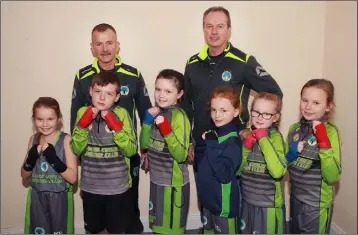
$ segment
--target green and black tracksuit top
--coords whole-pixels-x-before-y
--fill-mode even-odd
[[[137,128],[137,120],[135,111],[137,109],[140,120],[143,121],[145,111],[152,106],[144,80],[140,71],[135,68],[123,63],[120,57],[116,56],[117,62],[112,71],[116,73],[121,85],[120,92],[121,96],[118,103],[119,105],[127,110],[134,124],[134,127]],[[80,107],[91,105],[91,97],[89,93],[89,89],[94,75],[103,70],[98,63],[98,59],[95,59],[92,64],[80,69],[75,78],[72,96],[71,111],[71,133],[73,133],[77,113]]]
[[[78,156],[81,156],[81,175],[80,186],[81,190],[94,194],[107,195],[112,195],[124,193],[132,186],[132,180],[130,172],[130,158],[136,153],[137,147],[137,141],[132,122],[126,109],[115,105],[111,110],[115,115],[117,119],[123,122],[123,128],[116,132],[111,131],[99,114],[92,122],[88,128],[82,129],[77,124],[88,107],[81,107],[78,112],[76,123],[72,137],[71,144],[72,151]]]
[[[341,141],[337,127],[330,121],[322,120],[325,124],[331,147],[327,148],[319,148],[317,141],[313,132],[312,121],[306,121],[303,117],[301,121],[290,126],[286,144],[286,149],[290,146],[292,142],[306,141],[306,142],[302,151],[294,161],[290,164],[288,169],[289,171],[291,187],[291,197],[293,197],[299,201],[307,205],[318,208],[325,208],[330,207],[334,199],[334,185],[339,179],[342,171],[341,162]]]
[[[242,195],[242,198],[245,202],[254,206],[268,208],[278,208],[284,206],[284,199],[283,188],[281,180],[287,171],[287,163],[285,159],[285,145],[284,140],[280,132],[275,128],[272,127],[267,129],[268,133],[268,136],[263,137],[254,144],[251,150],[243,146],[243,160],[239,171]]]
[[[203,132],[214,128],[214,125],[211,120],[209,113],[209,97],[215,88],[221,86],[228,86],[236,88],[240,95],[240,101],[244,108],[240,115],[237,118],[237,122],[240,129],[249,119],[249,114],[247,109],[247,105],[251,88],[257,92],[268,92],[273,93],[282,98],[282,93],[280,88],[276,82],[268,72],[256,61],[255,57],[247,54],[236,48],[229,42],[227,46],[222,54],[214,58],[208,55],[208,45],[205,45],[200,52],[190,57],[187,62],[185,69],[185,91],[182,106],[187,114],[189,119],[194,126],[192,136],[195,142],[202,141],[201,136]]]
[[[159,129],[155,123],[148,124],[144,122],[142,126],[140,137],[140,143],[141,149],[147,149],[148,162],[149,162],[150,181],[157,185],[166,186],[181,187],[189,182],[189,174],[186,161],[188,153],[190,138],[190,123],[187,116],[183,110],[176,105],[165,108],[161,108],[159,115],[165,116],[169,122],[172,130],[168,135],[164,136],[160,133]]]

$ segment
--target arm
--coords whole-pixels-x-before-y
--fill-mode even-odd
[[[276,179],[279,179],[283,177],[287,171],[287,165],[285,159],[285,151],[284,142],[282,137],[280,133],[276,132],[275,132],[273,133],[272,133],[270,139],[267,135],[259,139],[258,142],[265,159],[267,167],[271,176]]]
[[[269,73],[267,73],[265,69],[256,61],[255,57],[251,56],[250,56],[247,62],[245,70],[245,74],[244,76],[247,87],[257,92],[267,92],[272,93],[279,96],[282,100],[283,95],[281,90],[277,83],[272,77]]]
[[[135,103],[138,113],[141,123],[143,123],[144,115],[145,115],[145,111],[151,107],[152,107],[151,101],[150,101],[146,85],[143,78],[141,73],[139,73],[139,75],[137,83],[137,90],[135,99]]]
[[[79,121],[84,114],[86,110],[86,107],[83,107],[78,110],[77,115],[76,125],[75,125],[74,129],[70,146],[71,146],[71,149],[75,155],[79,156],[83,153],[86,148],[88,144],[88,138],[89,132],[88,128],[81,128],[78,124]]]
[[[77,161],[76,157],[72,151],[71,148],[70,144],[71,142],[71,136],[69,136],[67,135],[64,140],[65,157],[66,159],[67,170],[60,175],[68,182],[72,184],[73,184],[77,181],[78,173],[77,174],[78,168]]]
[[[327,136],[330,144],[323,147],[320,147],[319,152],[321,163],[322,176],[324,181],[331,185],[338,181],[340,177],[342,171],[341,162],[341,144],[339,134],[336,128],[332,126],[329,126]],[[316,135],[317,141],[320,146],[320,139],[317,135],[322,132],[317,127]],[[323,127],[325,128],[325,124],[322,122]]]
[[[70,116],[71,114],[70,121],[70,128],[71,134],[73,133],[75,126],[78,120],[76,122],[77,113],[80,108],[81,107],[85,105],[85,99],[84,95],[80,86],[79,73],[77,73],[75,78],[73,87],[71,105],[71,111]]]
[[[31,136],[29,140],[29,141],[27,149],[27,154],[24,160],[22,165],[21,166],[21,176],[23,180],[23,184],[27,186],[29,185],[29,178],[31,177],[32,173],[32,169],[29,171],[25,170],[24,167],[29,156],[29,152],[32,147],[33,143],[33,140],[34,136]],[[36,164],[36,161],[35,162]]]
[[[190,122],[191,127],[192,126],[193,118],[194,111],[192,103],[192,98],[191,93],[193,92],[192,87],[190,80],[188,68],[188,63],[185,68],[184,77],[184,90],[183,101],[181,102],[181,106],[187,115],[188,118]]]
[[[247,162],[248,155],[251,151],[251,150],[247,148],[244,146],[243,145],[242,152],[242,161],[239,169],[237,173],[237,175],[241,175],[242,171],[243,172],[245,165]]]
[[[217,151],[213,150],[219,145],[222,145],[227,143],[218,144],[217,141],[206,141],[207,146],[207,150],[209,150],[208,155],[208,160],[210,164],[213,171],[214,175],[220,182],[224,184],[229,183],[236,172],[241,163],[242,158],[237,154],[242,152],[240,143],[234,139],[230,138],[228,143],[222,151]]]
[[[114,141],[119,147],[123,152],[124,156],[128,158],[132,157],[137,151],[137,142],[132,121],[127,111],[123,108],[118,108],[120,109],[115,109],[114,112],[116,113],[120,120],[116,119],[117,123],[122,122],[122,126],[118,130],[108,123],[107,115],[113,113],[109,111],[105,118],[107,125],[114,131],[113,135]]]
[[[187,158],[190,139],[190,132],[191,128],[190,123],[185,113],[180,110],[175,110],[172,114],[171,125],[168,120],[164,116],[164,121],[158,125],[160,131],[164,138],[164,139],[168,146],[168,149],[171,155],[176,161],[180,163],[184,162]]]

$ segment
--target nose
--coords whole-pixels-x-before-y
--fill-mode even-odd
[[[221,113],[221,112],[216,111],[215,113],[215,117],[218,118],[222,116]]]
[[[48,126],[48,122],[49,121],[45,120],[43,122],[43,127],[47,127]]]
[[[100,95],[100,100],[104,100],[105,98],[105,96],[102,92]]]
[[[310,102],[307,102],[306,105],[306,109],[311,109],[311,105]]]
[[[164,97],[164,92],[162,90],[159,94],[160,99],[161,98]]]

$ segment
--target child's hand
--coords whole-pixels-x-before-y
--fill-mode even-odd
[[[84,129],[85,128],[86,128],[91,124],[93,119],[97,116],[98,112],[98,109],[91,106],[89,106],[86,110],[84,114],[82,116],[78,123],[78,126]]]
[[[304,146],[306,142],[307,141],[300,141],[298,144],[297,150],[299,154],[300,153],[303,151]]]
[[[149,170],[149,164],[148,160],[147,153],[143,153],[141,156],[141,169],[144,170],[145,170],[146,174]]]
[[[148,111],[153,117],[155,117],[159,114],[160,110],[158,107],[151,107],[153,108],[149,108]]]
[[[313,127],[313,131],[315,135],[316,133],[316,126],[322,123],[319,121],[314,120],[312,123]]]
[[[160,115],[155,119],[155,123],[158,125],[164,122],[164,117],[161,115]]]
[[[239,132],[239,135],[243,141],[251,132],[252,131],[248,128],[246,128],[242,130]]]

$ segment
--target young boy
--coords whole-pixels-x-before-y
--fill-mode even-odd
[[[129,158],[135,154],[137,149],[137,144],[135,135],[131,120],[128,113],[124,108],[113,105],[120,99],[120,85],[118,79],[114,73],[109,71],[103,71],[94,76],[89,92],[92,98],[92,106],[84,107],[80,108],[77,114],[76,123],[73,134],[71,146],[74,153],[82,158],[81,165],[82,165],[80,187],[82,191],[84,221],[86,231],[90,233],[113,233],[117,234],[124,233],[132,218],[134,210],[133,199],[130,191],[132,180],[130,174],[130,163]]]

